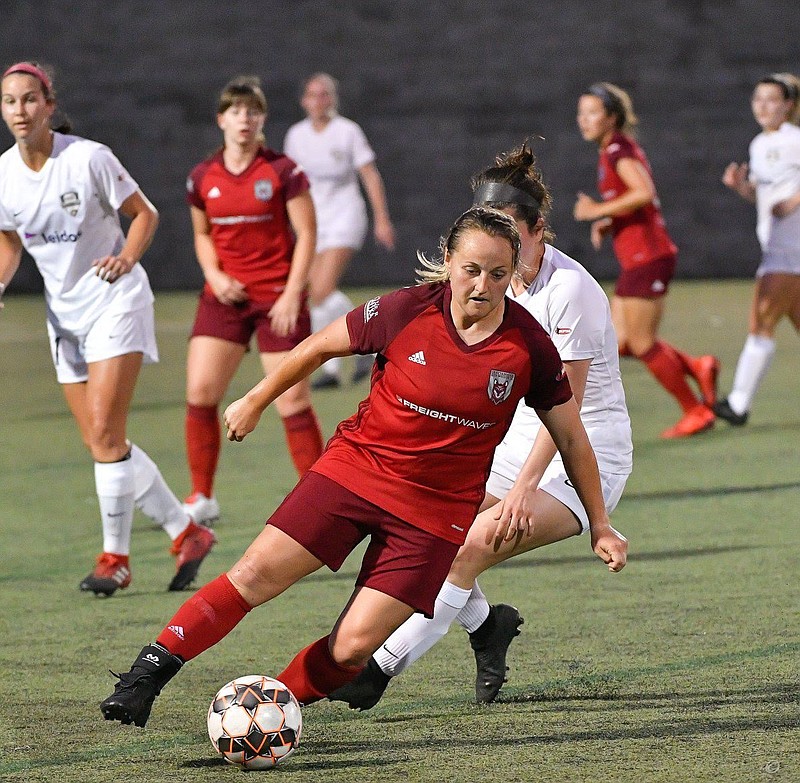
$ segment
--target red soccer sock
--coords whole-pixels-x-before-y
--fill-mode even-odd
[[[162,631],[156,641],[171,653],[187,661],[195,657],[221,640],[239,623],[252,608],[244,599],[225,573],[203,587],[184,603]]]
[[[299,476],[303,476],[323,452],[323,445],[321,429],[313,408],[310,407],[300,412],[289,416],[282,419],[285,431],[287,443],[291,458]]]
[[[192,483],[192,493],[201,493],[207,497],[212,497],[213,484],[219,457],[221,442],[221,430],[217,406],[196,406],[186,403],[185,434],[187,457]]]
[[[648,351],[638,357],[667,392],[671,394],[678,402],[683,410],[687,412],[701,403],[692,391],[684,376],[684,364],[678,352],[670,345],[662,341],[656,341]]]
[[[284,671],[276,677],[289,688],[301,704],[305,705],[318,701],[354,679],[361,671],[363,667],[354,668],[341,666],[334,661],[328,647],[329,635],[313,643],[297,654]]]

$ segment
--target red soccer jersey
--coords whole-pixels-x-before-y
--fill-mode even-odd
[[[211,224],[211,236],[223,271],[243,283],[251,300],[258,302],[273,302],[283,290],[289,273],[295,240],[286,209],[287,202],[309,188],[307,177],[292,159],[263,147],[248,168],[240,174],[233,174],[225,168],[221,151],[195,167],[187,180],[187,199],[189,204],[205,212]]]
[[[612,218],[612,227],[614,250],[620,265],[626,270],[655,260],[674,256],[678,251],[667,232],[657,197],[653,202],[630,213]],[[609,144],[600,151],[598,167],[598,187],[604,202],[626,193],[628,188],[616,171],[617,162],[624,158],[632,158],[642,164],[652,179],[652,174],[649,163],[641,147],[631,138],[619,132],[614,134]]]
[[[524,308],[506,298],[504,320],[492,337],[469,347],[458,337],[450,312],[451,291],[449,284],[429,284],[404,289],[370,301],[346,316],[352,351],[362,354],[379,353],[368,398],[360,403],[356,414],[339,425],[324,454],[312,468],[397,517],[453,543],[462,544],[481,503],[493,453],[506,432],[521,397],[533,408],[549,409],[570,399],[571,392],[559,355],[544,330]]]

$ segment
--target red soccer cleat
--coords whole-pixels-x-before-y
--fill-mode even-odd
[[[692,361],[692,369],[691,373],[698,385],[700,390],[704,405],[709,408],[713,408],[717,400],[717,381],[720,369],[720,362],[715,356],[709,355],[704,355]]]
[[[665,439],[674,439],[692,436],[712,428],[715,422],[715,415],[713,411],[704,405],[699,404],[687,412],[673,427],[669,428],[662,433],[661,437]]]
[[[127,588],[131,582],[131,574],[128,556],[104,552],[97,559],[95,569],[81,581],[79,587],[81,591],[93,592],[97,595],[111,596],[118,589]]]
[[[195,578],[202,562],[216,542],[216,536],[211,529],[196,524],[191,520],[189,525],[174,541],[170,552],[177,557],[176,566],[177,571],[168,588],[169,591],[180,591],[187,587]]]

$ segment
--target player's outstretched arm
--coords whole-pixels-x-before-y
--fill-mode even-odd
[[[345,316],[343,316],[319,332],[311,335],[289,352],[277,368],[242,397],[229,405],[224,414],[223,420],[228,430],[227,435],[228,440],[239,442],[255,428],[263,412],[278,396],[310,375],[326,361],[331,358],[351,355],[350,339]]]

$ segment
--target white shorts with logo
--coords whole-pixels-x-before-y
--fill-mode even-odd
[[[48,322],[47,327],[51,352],[59,384],[64,384],[85,382],[88,378],[88,364],[135,352],[142,352],[144,364],[157,362],[159,358],[155,334],[154,313],[152,304],[134,311],[116,312],[112,306],[101,314],[92,325],[86,335],[79,336],[59,329]]]
[[[548,466],[543,475],[538,488],[553,496],[567,507],[577,518],[582,528],[581,533],[589,531],[589,521],[585,510],[577,494],[566,473],[563,463],[560,459],[554,459]],[[496,451],[489,478],[486,487],[486,492],[495,497],[501,499],[510,491],[527,455],[520,461],[514,453],[500,445]],[[618,504],[625,487],[628,475],[611,473],[600,470],[601,488],[607,512],[611,514]]]

